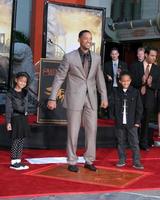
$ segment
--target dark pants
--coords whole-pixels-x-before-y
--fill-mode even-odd
[[[144,108],[142,121],[141,123],[141,127],[139,131],[139,135],[140,145],[141,148],[145,148],[146,149],[153,144],[153,140],[152,135],[149,131],[149,123],[151,116],[152,112],[153,114],[153,109],[145,108]]]
[[[116,128],[116,134],[118,142],[118,151],[119,159],[123,161],[127,160],[126,159],[126,156],[125,151],[127,144],[127,139],[129,144],[129,145],[133,153],[132,159],[133,157],[133,163],[135,164],[140,162],[140,155],[139,144],[137,128],[135,127],[129,128],[124,125],[124,127],[120,128]]]

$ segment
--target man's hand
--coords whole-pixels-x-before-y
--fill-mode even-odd
[[[152,76],[149,76],[147,80],[147,84],[150,88],[152,84]]]
[[[11,123],[8,123],[7,126],[7,131],[11,131],[12,129]]]
[[[53,110],[55,109],[57,105],[56,103],[57,102],[53,100],[49,100],[47,104],[48,109]]]
[[[117,71],[117,77],[119,78],[122,71],[121,68],[118,68]]]
[[[145,84],[147,80],[147,78],[144,74],[142,78],[142,83]]]
[[[102,100],[101,103],[100,107],[103,108],[107,108],[108,106],[108,101],[106,100]]]
[[[134,124],[135,127],[139,128],[141,126],[138,124]]]

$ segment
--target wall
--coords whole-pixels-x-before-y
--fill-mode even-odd
[[[110,17],[111,13],[111,8],[112,0],[86,0],[86,3],[85,4],[89,6],[101,7],[106,8],[106,17]]]
[[[160,4],[159,0],[141,0],[141,18],[144,19],[155,18],[155,17],[158,13],[160,10]]]

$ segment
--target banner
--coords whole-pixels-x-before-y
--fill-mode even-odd
[[[12,31],[13,18],[13,14],[15,3],[15,1],[13,0],[1,0],[0,3],[0,89],[7,89],[8,83],[9,67],[11,58],[11,46],[12,42],[11,39]]]
[[[58,92],[57,97],[57,108],[52,111],[47,108],[47,102],[49,97],[51,93],[52,83],[53,82],[56,71],[60,63],[60,61],[56,60],[51,60],[43,58],[40,63],[40,69],[39,86],[38,99],[40,106],[39,108],[38,106],[37,118],[37,122],[40,123],[52,123],[62,125],[67,123],[66,120],[66,115],[65,110],[62,105],[63,104],[65,89],[65,82],[62,86]]]

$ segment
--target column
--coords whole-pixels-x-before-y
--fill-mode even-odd
[[[135,0],[133,3],[133,19],[136,20],[141,18],[141,1],[139,0]]]
[[[132,5],[131,0],[124,0],[124,8],[123,6],[124,14],[124,21],[127,21],[132,20]]]
[[[121,0],[115,0],[117,1],[113,1],[112,8],[112,17],[115,22],[117,21],[121,21],[122,11],[122,7]]]

